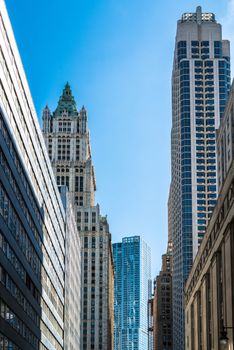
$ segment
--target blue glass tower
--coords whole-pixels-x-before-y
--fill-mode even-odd
[[[202,240],[216,201],[217,191],[216,130],[219,125],[226,103],[230,86],[230,53],[229,42],[222,39],[222,26],[216,22],[214,13],[202,13],[201,7],[198,7],[195,13],[184,13],[178,24],[177,29],[172,80],[172,107],[173,111],[171,141],[172,173],[170,204],[172,211],[173,270],[173,350],[184,350],[184,318],[183,291],[184,283],[190,271],[195,256]]]
[[[115,333],[114,350],[148,350],[148,316],[147,314],[148,300],[151,293],[150,286],[151,270],[151,258],[150,249],[144,241],[138,236],[123,238],[122,243],[117,243],[113,244],[113,252],[115,271],[115,320]]]

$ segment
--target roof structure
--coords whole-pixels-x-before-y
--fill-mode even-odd
[[[78,113],[75,100],[72,94],[71,88],[68,82],[67,82],[63,90],[63,92],[59,99],[57,107],[53,115],[54,117],[61,116],[65,111],[68,115],[69,116],[74,116],[78,115]]]

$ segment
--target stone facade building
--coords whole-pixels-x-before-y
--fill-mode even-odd
[[[154,348],[154,343],[153,345],[154,339],[153,329],[154,317],[154,308],[153,310],[154,304],[154,295],[152,295],[148,301],[148,350],[153,350]]]
[[[196,257],[185,287],[185,301],[186,349],[190,350],[207,349],[217,350],[222,349],[226,349],[233,350],[234,332],[234,265],[233,261],[234,251],[234,158],[233,154],[234,148],[234,85],[233,85],[220,128],[219,128],[217,140],[218,158],[218,168],[219,190],[218,200],[211,218],[205,235]],[[222,348],[221,343],[227,345]]]
[[[81,247],[80,236],[77,229],[76,218],[74,214],[73,206],[66,186],[61,186],[59,188],[66,215],[66,228],[65,251],[65,295],[64,318],[64,350],[80,350],[80,328],[81,306]]]
[[[106,217],[101,217],[99,205],[95,203],[95,199],[96,181],[92,162],[90,141],[87,120],[87,112],[83,106],[79,112],[76,106],[69,84],[66,84],[55,111],[52,115],[48,107],[44,109],[42,118],[43,122],[43,131],[44,137],[58,186],[67,186],[70,196],[76,217],[77,227],[81,237],[82,255],[81,261],[82,265],[81,274],[82,293],[81,298],[82,302],[81,309],[81,349],[110,350],[113,346],[113,285],[114,271],[111,244],[111,236],[109,230],[109,226]]]
[[[153,308],[154,314],[153,332],[154,344],[154,350],[173,350],[172,331],[172,268],[172,256],[171,247],[169,247],[167,253],[162,256],[162,267],[159,275],[156,277],[154,295],[154,304]]]

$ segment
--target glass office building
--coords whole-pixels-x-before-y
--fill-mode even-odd
[[[64,346],[64,305],[65,283],[64,279],[65,269],[65,214],[43,138],[13,33],[4,2],[0,0],[0,7],[0,312],[0,348],[16,350],[62,350]]]
[[[220,24],[216,22],[214,13],[202,13],[202,8],[198,7],[195,13],[185,13],[178,22],[175,47],[172,80],[172,107],[173,111],[171,139],[171,153],[172,173],[170,203],[172,214],[173,266],[173,350],[182,350],[184,346],[184,312],[183,297],[184,283],[188,275],[200,244],[204,236],[207,224],[210,218],[216,201],[217,191],[216,130],[219,125],[227,100],[230,87],[230,55],[229,42],[222,39],[222,29]]]
[[[114,305],[115,331],[114,349],[117,350],[148,350],[148,300],[151,295],[150,285],[151,287],[151,256],[150,249],[144,241],[138,236],[122,238],[122,243],[117,243],[113,244],[113,252],[115,271],[115,301]]]

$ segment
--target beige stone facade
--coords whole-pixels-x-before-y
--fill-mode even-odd
[[[156,279],[154,294],[153,317],[154,321],[153,326],[154,350],[173,350],[172,339],[172,259],[171,248],[169,248],[166,254],[162,255],[162,267],[160,273]]]
[[[219,197],[205,235],[196,257],[185,287],[185,321],[186,333],[185,338],[186,350],[199,350],[201,349],[214,350],[226,349],[220,346],[220,341],[223,331],[226,331],[228,340],[226,346],[227,350],[233,350],[234,303],[234,197],[234,160],[232,154],[234,142],[234,135],[232,131],[234,123],[234,96],[232,90],[219,131],[217,140],[219,172]]]
[[[114,296],[113,279],[114,270],[112,256],[111,235],[109,231],[109,226],[106,217],[101,216],[99,205],[95,203],[96,182],[92,160],[91,149],[86,109],[83,106],[78,112],[69,84],[66,84],[55,111],[51,113],[47,106],[43,112],[43,134],[58,186],[67,186],[75,214],[77,227],[81,240],[81,337],[80,341],[82,350],[111,350],[113,346],[113,300]]]
[[[186,285],[185,294],[185,301],[186,349],[192,350],[205,349],[209,349],[216,350],[220,349],[219,341],[222,329],[222,323],[226,326],[230,327],[234,325],[234,263],[233,259],[234,253],[234,163],[233,163],[222,191],[219,196],[218,202],[212,217],[205,236],[196,258],[191,272]],[[228,329],[229,347],[226,349],[233,350],[233,330]]]

